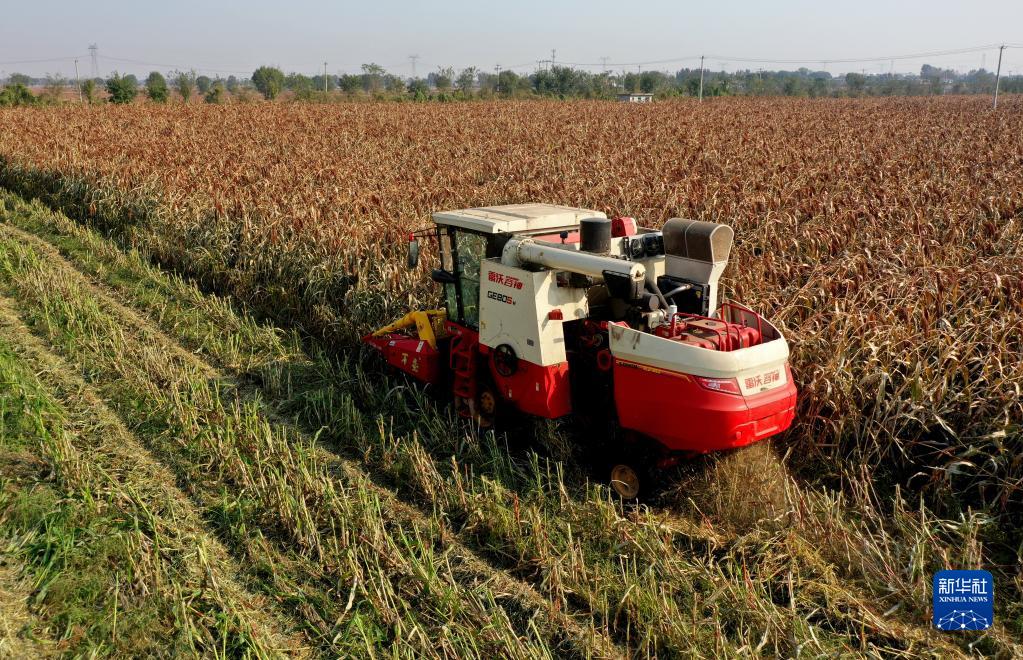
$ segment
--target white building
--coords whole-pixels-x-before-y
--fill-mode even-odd
[[[633,103],[649,103],[653,101],[653,94],[647,93],[621,93],[617,95],[617,101]]]

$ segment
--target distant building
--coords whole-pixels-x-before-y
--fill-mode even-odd
[[[617,101],[633,103],[649,103],[653,101],[653,94],[647,93],[621,93],[617,95]]]

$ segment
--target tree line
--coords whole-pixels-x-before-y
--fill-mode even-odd
[[[141,95],[156,103],[167,103],[173,96],[187,103],[196,98],[212,105],[230,100],[276,99],[284,95],[297,101],[324,101],[361,98],[421,101],[537,97],[607,99],[622,93],[648,93],[660,98],[696,96],[701,92],[708,97],[736,95],[816,97],[966,94],[991,94],[995,87],[995,73],[981,69],[963,73],[924,64],[918,74],[883,74],[849,73],[838,75],[802,68],[795,71],[702,71],[688,67],[677,71],[593,72],[565,66],[549,66],[524,75],[507,69],[490,72],[471,67],[457,71],[451,67],[442,67],[424,77],[401,77],[374,63],[362,65],[361,72],[335,75],[287,73],[273,66],[261,66],[248,78],[214,78],[191,71],[153,72],[142,82],[134,75],[114,73],[107,79],[84,79],[79,93],[89,104],[101,101],[101,90],[105,92],[105,101],[128,104]],[[47,76],[38,94],[29,89],[35,81],[24,74],[11,74],[0,93],[0,105],[28,105],[60,102],[64,91],[72,86],[60,76]],[[1005,93],[1023,93],[1023,76],[1015,75],[1001,78],[1000,90]]]

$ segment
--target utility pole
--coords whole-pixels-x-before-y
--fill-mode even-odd
[[[1002,61],[1002,54],[1006,47],[1004,44],[999,47],[999,55],[996,76],[996,80],[994,92],[993,105],[993,109],[997,109],[1000,79],[1000,73]]]
[[[328,89],[327,66],[328,63],[326,61],[323,63],[324,67],[324,93],[326,94],[328,93]]]
[[[704,56],[701,54],[700,76],[699,91],[699,101],[702,102],[703,95],[704,73]]]
[[[555,66],[555,61],[556,49],[551,48],[551,56],[550,63],[551,67],[552,71]]]
[[[607,71],[607,63],[609,59],[609,57],[605,56],[598,58],[601,60],[602,64],[602,69],[605,74]]]
[[[411,55],[407,57],[411,61],[412,77],[415,78],[416,76],[416,62],[420,57],[417,55]]]
[[[84,104],[84,99],[79,72],[78,61],[77,57],[74,61],[75,65],[76,80],[80,99],[80,103]]]

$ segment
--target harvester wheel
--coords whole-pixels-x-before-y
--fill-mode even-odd
[[[640,475],[640,471],[633,466],[625,463],[618,463],[612,466],[610,474],[610,484],[614,491],[624,500],[633,500],[637,498],[641,492],[642,482]]]

